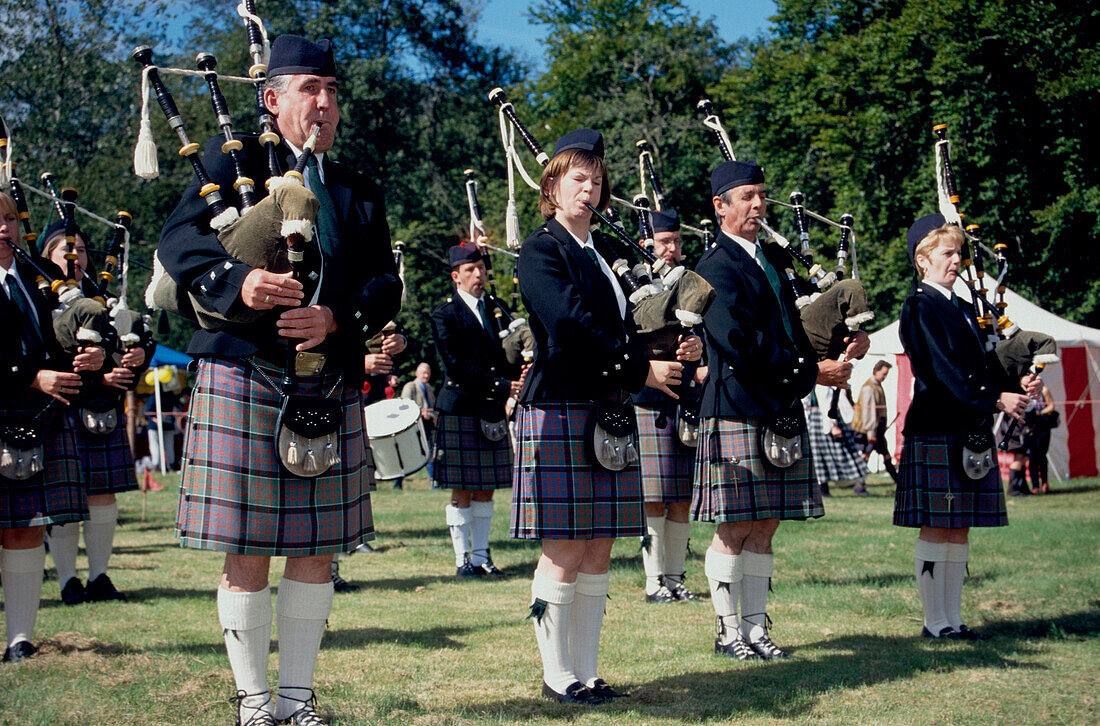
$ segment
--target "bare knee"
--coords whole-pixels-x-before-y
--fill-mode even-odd
[[[87,500],[89,506],[109,506],[116,502],[116,496],[113,494],[100,494],[96,495],[88,495]]]
[[[221,588],[233,592],[257,592],[268,586],[268,573],[270,565],[270,556],[246,555],[228,553],[226,557],[220,584]],[[325,556],[330,560],[332,556]]]
[[[472,492],[469,490],[462,490],[456,489],[451,491],[451,505],[459,509],[464,509],[469,507],[472,499]]]
[[[668,512],[667,516],[669,520],[676,522],[685,523],[689,521],[690,508],[691,502],[672,502],[668,504]]]
[[[299,582],[314,584],[323,584],[331,581],[331,569],[332,555],[315,555],[317,556],[293,557],[288,557],[284,572],[284,577]]]
[[[723,522],[718,525],[711,545],[713,549],[724,554],[740,554],[752,527],[752,522]]]
[[[744,544],[744,548],[756,553],[763,554],[772,554],[772,540],[781,520],[774,518],[752,521],[752,528]]]
[[[487,502],[492,501],[493,498],[494,490],[476,490],[471,492],[472,500],[478,502]]]
[[[0,534],[0,538],[3,548],[15,550],[32,549],[42,545],[44,539],[45,525],[40,526],[5,529]]]

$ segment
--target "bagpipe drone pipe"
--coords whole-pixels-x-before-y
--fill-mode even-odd
[[[935,124],[932,131],[937,140],[934,146],[938,208],[946,223],[955,225],[963,230],[961,277],[969,290],[975,316],[984,335],[987,351],[992,353],[1003,377],[1016,381],[1028,374],[1040,375],[1046,366],[1059,361],[1055,338],[1044,333],[1022,330],[1007,316],[1005,294],[1007,288],[1006,279],[1009,271],[1008,248],[1004,242],[997,242],[990,251],[978,236],[979,226],[974,224],[964,226],[959,208],[960,198],[957,179],[952,165],[946,124]],[[998,262],[992,303],[988,296],[991,291],[985,287],[987,277],[981,254],[985,250]],[[1018,421],[1013,418],[1001,442],[1001,449],[1005,448],[1015,432]]]
[[[787,281],[794,289],[803,327],[819,360],[843,360],[850,336],[874,319],[874,312],[868,307],[866,292],[859,279],[852,228],[854,217],[845,213],[837,222],[805,209],[803,193],[794,190],[788,203],[767,199],[768,204],[792,210],[799,238],[797,247],[767,224],[762,222],[765,244],[776,244],[803,270],[805,277],[798,277],[792,268],[785,268]],[[814,261],[809,232],[809,217],[840,229],[841,233],[837,248],[836,265],[832,271],[826,271],[822,265]],[[732,143],[710,101],[705,99],[696,105],[703,118],[703,125],[714,133],[722,156],[728,161],[735,160]],[[839,416],[839,389],[834,389],[829,414],[834,419]],[[849,273],[849,256],[851,260],[850,278]]]
[[[491,253],[505,254],[518,261],[518,253],[497,247],[491,244],[483,219],[483,213],[478,194],[478,184],[474,170],[466,169],[464,173],[470,221],[469,230],[470,238],[478,248],[485,263],[488,283],[488,302],[496,319],[506,358],[510,364],[520,366],[531,363],[535,356],[535,337],[526,319],[511,315],[500,304],[497,295],[495,276]],[[516,269],[513,264],[513,282],[518,285]]]

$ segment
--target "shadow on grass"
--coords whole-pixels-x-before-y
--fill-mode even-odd
[[[1097,637],[1100,633],[1100,608],[1049,619],[995,622],[983,630],[991,639],[975,644],[954,641],[935,642],[913,637],[862,635],[824,640],[792,650],[794,658],[761,663],[738,663],[715,656],[713,669],[680,674],[643,683],[612,683],[632,696],[598,708],[621,714],[636,713],[648,718],[673,718],[693,720],[729,719],[748,714],[785,718],[804,717],[812,711],[818,698],[827,692],[903,680],[927,671],[939,672],[984,668],[1038,670],[1048,667],[1020,660],[1041,650],[1044,640],[1062,640],[1072,637]],[[467,714],[510,721],[573,717],[585,712],[579,707],[555,704],[539,698],[521,698],[499,703],[469,703],[464,709]]]
[[[790,581],[790,585],[817,585],[841,587],[855,586],[874,587],[886,587],[890,586],[912,584],[914,578],[912,573],[887,573],[882,574],[870,574],[858,577],[836,578],[813,576],[802,578],[795,578]],[[972,587],[991,577],[987,574],[967,575],[966,584]]]
[[[417,647],[429,650],[434,650],[442,648],[463,649],[467,647],[464,643],[453,638],[486,629],[490,626],[481,627],[461,626],[439,626],[421,630],[401,630],[382,628],[339,629],[331,630],[326,634],[323,647],[328,650],[349,650],[386,643]]]

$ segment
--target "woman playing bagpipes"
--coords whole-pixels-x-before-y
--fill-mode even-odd
[[[971,304],[961,301],[952,290],[960,269],[963,232],[958,226],[947,224],[940,213],[921,217],[908,229],[908,252],[920,279],[902,307],[899,333],[915,377],[915,392],[904,423],[905,446],[901,458],[893,521],[895,525],[921,528],[915,547],[915,574],[924,614],[922,637],[975,640],[981,637],[963,623],[961,616],[962,589],[969,556],[968,529],[1007,525],[1006,505],[993,446],[991,416],[998,410],[1019,419],[1028,406],[1028,396],[1018,392],[1017,383],[1005,377],[984,344]],[[1030,394],[1037,394],[1042,382],[1029,375],[1024,384]]]
[[[596,675],[599,638],[608,590],[611,547],[616,537],[637,537],[646,533],[632,409],[624,394],[647,385],[668,392],[678,382],[683,363],[675,361],[649,361],[643,347],[626,339],[630,323],[626,299],[607,261],[616,257],[604,236],[589,231],[593,208],[604,209],[611,197],[600,133],[582,128],[560,138],[540,180],[540,210],[546,222],[523,243],[518,264],[521,297],[529,315],[538,353],[520,394],[516,428],[519,454],[516,460],[511,534],[513,538],[542,540],[542,553],[533,579],[531,615],[543,664],[543,696],[559,701],[596,705],[621,694]],[[679,346],[678,358],[698,360],[702,347],[698,337],[689,337]]]
[[[93,412],[76,404],[66,411],[67,424],[75,436],[84,478],[78,483],[87,494],[89,517],[83,524],[85,547],[88,558],[87,588],[76,576],[76,563],[81,525],[77,522],[52,526],[49,535],[50,549],[62,587],[61,598],[66,605],[75,605],[85,601],[121,600],[126,597],[116,589],[107,573],[107,565],[112,552],[118,512],[116,494],[137,489],[133,460],[122,416],[122,392],[131,389],[146,366],[150,350],[136,345],[121,352],[118,361],[110,361],[99,380],[86,380],[86,387],[98,390],[81,392],[92,393],[111,405],[107,412]],[[86,297],[91,298],[101,294],[94,281],[96,272],[89,256],[84,233],[78,227],[74,242],[75,262],[75,279]],[[43,232],[42,256],[62,268],[66,263],[66,223],[61,219]],[[85,412],[101,421],[90,428],[84,421]],[[102,426],[102,413],[110,414],[110,426]]]
[[[13,198],[0,191],[0,316],[5,322],[4,334],[0,338],[0,575],[3,579],[5,617],[7,634],[3,662],[18,661],[32,656],[37,650],[31,641],[40,599],[45,553],[43,542],[46,526],[79,521],[88,516],[75,440],[70,427],[64,425],[61,404],[67,404],[81,390],[80,372],[98,370],[104,362],[104,349],[86,346],[69,357],[60,349],[51,324],[53,302],[34,284],[39,273],[23,254],[17,257],[18,213]],[[51,264],[38,260],[37,265],[55,271]]]

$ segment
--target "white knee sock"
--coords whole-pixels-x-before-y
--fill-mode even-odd
[[[89,520],[84,523],[84,540],[88,561],[88,580],[92,581],[107,571],[108,562],[112,552],[118,513],[117,501],[103,506],[89,506]]]
[[[45,549],[43,545],[29,549],[15,549],[5,548],[0,551],[0,574],[3,584],[4,606],[7,634],[7,648],[22,640],[30,641],[32,636],[39,607],[43,573],[45,562]]]
[[[55,565],[60,585],[62,589],[72,578],[76,577],[76,563],[78,551],[81,521],[51,526],[47,538],[49,543],[50,553]]]
[[[316,662],[327,619],[332,609],[333,591],[332,582],[313,584],[292,580],[284,576],[279,584],[276,602],[277,625],[279,646],[279,686],[274,715],[279,719],[287,719],[310,698]]]
[[[490,529],[495,504],[491,501],[472,501],[470,508],[471,515],[470,534],[471,542],[470,546],[471,556],[471,563],[475,566],[479,566],[488,562]]]
[[[664,571],[667,579],[677,582],[682,582],[691,526],[690,522],[679,522],[671,520],[666,520],[665,527],[665,537],[664,552],[665,566]]]
[[[578,573],[574,600],[569,627],[569,645],[574,674],[578,680],[586,685],[590,685],[597,679],[597,665],[600,635],[609,589],[609,572],[599,575],[583,573]]]
[[[546,685],[559,693],[564,693],[567,687],[578,680],[573,670],[569,644],[571,614],[575,597],[576,583],[561,583],[536,571],[532,583],[532,598],[546,602],[545,610],[541,617],[532,617],[543,668],[543,679]]]
[[[660,588],[659,578],[665,571],[665,539],[666,519],[663,515],[655,517],[646,516],[648,547],[642,547],[643,566],[646,578],[645,591],[648,596],[654,593]]]
[[[963,623],[961,616],[961,600],[969,553],[969,545],[965,543],[961,544],[948,543],[944,565],[945,615],[950,626],[957,630]]]
[[[446,522],[449,528],[456,561],[456,567],[462,567],[465,555],[470,552],[471,527],[473,516],[470,508],[460,509],[452,505],[445,506]]]
[[[742,553],[744,574],[741,585],[741,633],[750,643],[767,634],[766,623],[766,610],[769,584],[774,568],[774,558],[772,554],[763,554],[744,550]]]
[[[938,636],[943,629],[949,627],[944,605],[945,599],[945,562],[947,555],[948,543],[933,543],[917,538],[914,550],[916,580],[924,615],[924,627],[934,636]]]
[[[711,547],[706,551],[704,568],[710,587],[712,604],[722,626],[719,640],[723,645],[732,642],[738,635],[737,614],[737,601],[743,576],[742,565],[742,555],[734,555],[718,552]]]
[[[267,665],[271,634],[272,610],[270,588],[266,587],[258,592],[231,592],[219,587],[217,597],[219,620],[224,632],[227,653],[237,689],[249,695],[240,703],[239,715],[241,722],[246,723],[256,711],[274,712],[267,684]]]

